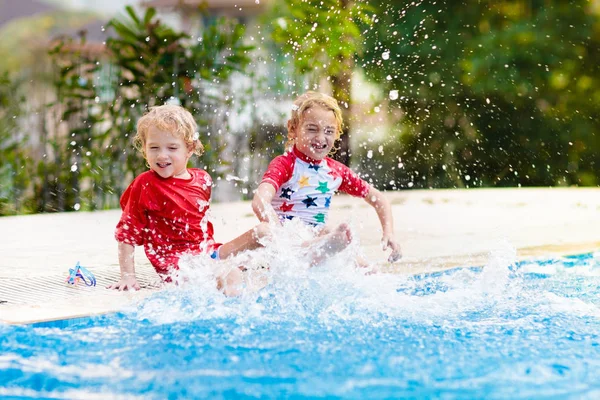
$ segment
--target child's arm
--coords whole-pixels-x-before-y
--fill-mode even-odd
[[[134,259],[134,246],[123,242],[118,242],[118,252],[121,275],[121,279],[116,283],[107,287],[110,289],[118,289],[119,291],[126,290],[139,290],[140,286],[135,276]]]
[[[274,186],[269,183],[262,182],[258,187],[253,199],[252,204],[253,211],[261,222],[269,222],[267,223],[279,222],[279,219],[271,204],[271,202],[276,192]]]
[[[375,209],[378,215],[382,227],[383,233],[382,242],[383,250],[391,249],[392,251],[388,259],[389,262],[397,262],[402,256],[399,243],[395,239],[393,223],[393,218],[390,204],[386,197],[378,190],[371,186],[367,195],[364,200]]]

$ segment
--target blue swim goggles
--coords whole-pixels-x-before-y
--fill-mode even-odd
[[[65,283],[72,285],[76,285],[81,279],[85,284],[87,286],[96,286],[96,279],[94,275],[90,271],[85,268],[81,266],[78,261],[74,269],[69,269],[70,274],[67,279]]]

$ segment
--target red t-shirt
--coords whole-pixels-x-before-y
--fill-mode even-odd
[[[120,202],[123,212],[115,232],[115,240],[137,246],[143,245],[147,256],[158,273],[162,275],[168,274],[171,269],[178,268],[179,256],[183,253],[210,253],[220,246],[213,241],[213,227],[205,214],[209,208],[212,180],[208,173],[200,169],[188,169],[191,175],[191,179],[163,178],[151,170],[138,175],[123,194]]]
[[[294,147],[293,150],[273,159],[263,177],[261,183],[265,182],[270,184],[275,188],[276,192],[271,204],[281,219],[289,219],[298,218],[310,225],[321,226],[325,224],[333,195],[339,190],[350,195],[365,198],[370,189],[370,185],[345,165],[328,157],[319,161],[309,158]]]

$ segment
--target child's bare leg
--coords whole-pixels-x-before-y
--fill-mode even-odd
[[[371,274],[379,272],[378,266],[370,264],[368,260],[361,255],[357,255],[355,258],[356,266],[359,268],[364,268],[368,270],[367,274]],[[331,229],[328,227],[324,227],[319,233],[319,238],[326,236],[331,233]],[[302,245],[309,245],[309,242],[306,242]]]
[[[223,292],[226,296],[231,297],[235,297],[240,295],[242,290],[244,281],[243,278],[243,271],[239,268],[233,268],[230,270],[225,270],[222,274],[217,275],[216,279],[217,283],[217,289]]]
[[[349,226],[343,223],[338,226],[332,231],[330,231],[324,235],[321,235],[314,239],[303,243],[303,247],[307,247],[309,250],[309,255],[311,259],[311,266],[314,266],[322,262],[324,259],[342,251],[349,245],[352,240],[351,232]]]
[[[246,232],[232,240],[222,245],[219,249],[219,259],[227,259],[228,257],[236,255],[247,250],[253,250],[262,246],[260,240],[266,237],[269,237],[271,233],[268,223],[263,222]]]
[[[262,246],[260,240],[271,235],[271,232],[268,223],[260,223],[260,224],[232,240],[222,245],[219,249],[219,258],[223,260],[247,250],[253,250]],[[225,295],[230,297],[239,296],[245,283],[245,278],[244,276],[246,269],[243,265],[238,267],[230,269],[225,269],[216,275],[217,289],[223,292]]]
[[[229,297],[236,297],[241,295],[243,291],[250,293],[256,292],[265,287],[268,283],[268,277],[265,273],[266,270],[247,270],[242,267],[236,267],[238,268],[226,269],[222,269],[220,273],[216,275],[217,289]]]

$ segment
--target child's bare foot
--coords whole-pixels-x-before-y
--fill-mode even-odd
[[[326,258],[340,252],[346,248],[352,242],[352,235],[349,226],[343,222],[334,230],[323,237],[316,243],[313,257],[311,265],[316,265],[321,262]]]
[[[326,250],[330,252],[329,256],[341,251],[347,247],[351,243],[352,239],[352,235],[349,226],[344,223],[338,226],[335,230],[326,236],[326,241],[325,246]]]

